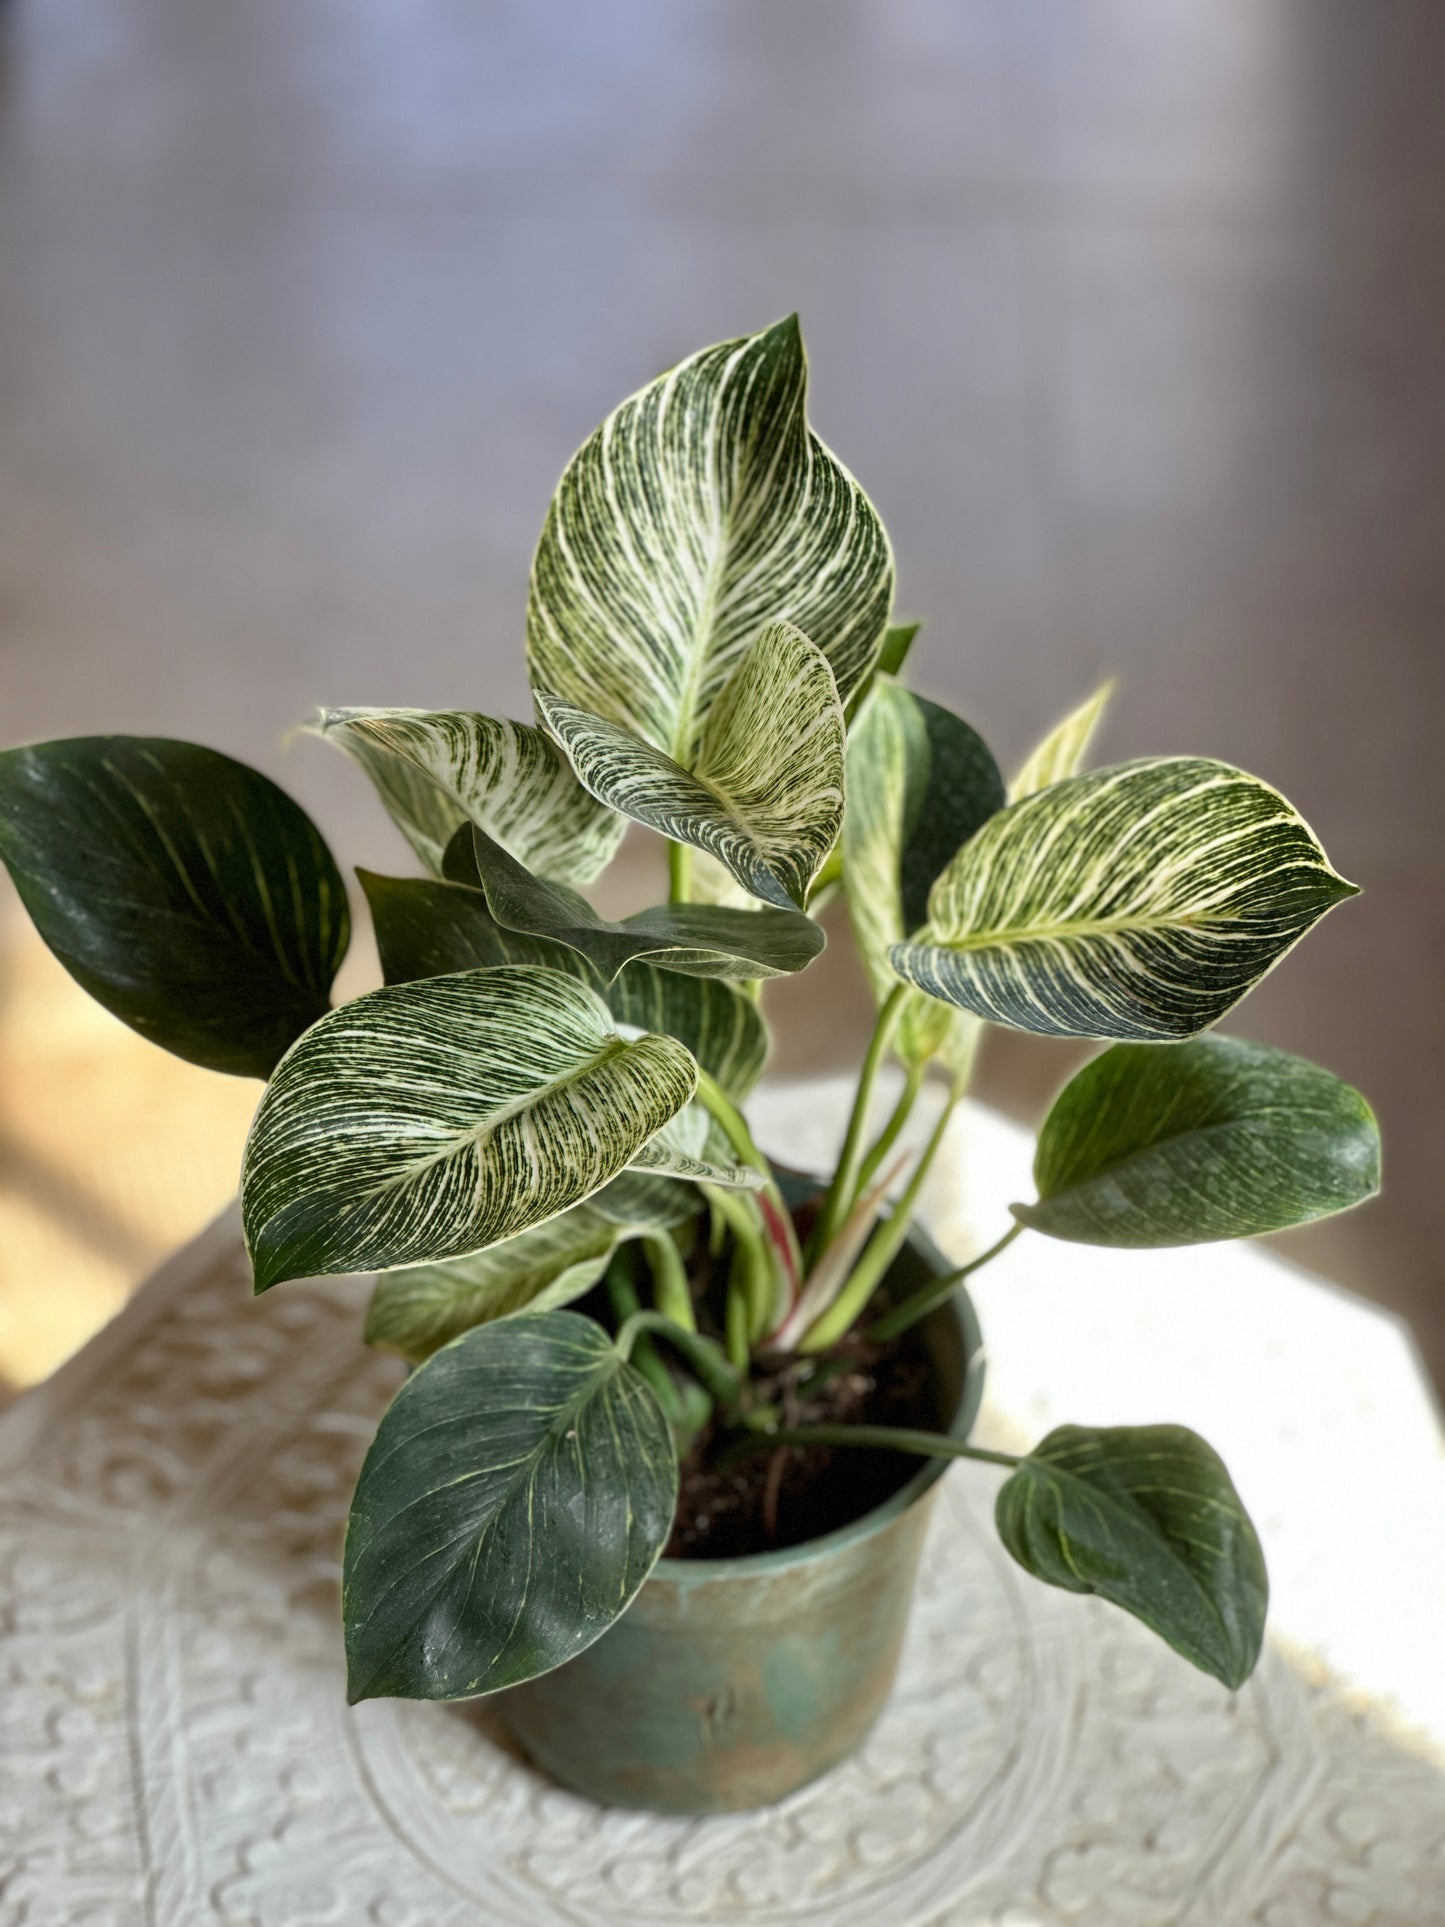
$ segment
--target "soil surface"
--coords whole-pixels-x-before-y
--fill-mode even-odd
[[[717,1461],[739,1437],[738,1429],[710,1426],[701,1433],[680,1468],[679,1496],[673,1531],[664,1556],[697,1559],[735,1557],[797,1545],[846,1525],[884,1501],[912,1477],[923,1461],[913,1455],[845,1447],[765,1447],[720,1467]],[[785,1374],[759,1385],[759,1396],[782,1403],[789,1425],[863,1423],[935,1429],[947,1423],[924,1342],[911,1332],[888,1349],[869,1345],[853,1332],[838,1351],[849,1363],[815,1387],[797,1383],[816,1365],[790,1360]]]

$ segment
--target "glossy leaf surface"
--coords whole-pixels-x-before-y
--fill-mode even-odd
[[[1163,758],[1128,763],[1059,782],[1010,806],[989,820],[942,873],[930,893],[928,927],[914,940],[891,947],[894,970],[918,988],[997,1023],[1044,1034],[1145,1041],[1188,1037],[1215,1023],[1334,905],[1356,891],[1334,872],[1309,827],[1277,791],[1236,769],[1203,759]]]
[[[1012,1208],[1034,1230],[1076,1242],[1125,1247],[1159,1247],[1259,1235],[1317,1219],[1360,1203],[1379,1189],[1381,1144],[1375,1119],[1363,1096],[1332,1074],[1294,1055],[1241,1040],[1208,1036],[1176,1046],[1117,1045],[1086,1065],[1059,1094],[1039,1135],[1035,1164],[1039,1202]]]
[[[472,712],[338,707],[318,712],[315,732],[345,751],[371,778],[386,808],[429,869],[440,874],[443,852],[460,823],[474,821],[530,869],[568,883],[585,883],[595,878],[615,854],[626,826],[583,790],[545,730]]]
[[[265,1078],[294,1039],[329,1009],[329,991],[350,937],[346,890],[329,851],[308,816],[268,778],[217,751],[169,739],[116,736],[60,740],[0,753],[0,852],[41,937],[75,980],[109,1011],[152,1042],[211,1070]]]
[[[605,1003],[585,986],[556,972],[500,967],[381,989],[345,1005],[309,1030],[281,1063],[264,1097],[247,1143],[242,1179],[243,1220],[258,1291],[296,1276],[385,1269],[459,1257],[500,1242],[581,1202],[621,1172],[693,1095],[698,1070],[689,1053],[673,1038],[650,1035],[629,1042],[618,1035]]]
[[[560,970],[595,988],[620,1023],[677,1037],[734,1101],[743,1100],[757,1082],[766,1061],[769,1041],[758,1004],[727,980],[689,976],[639,960],[629,963],[607,984],[579,952],[562,943],[507,930],[492,917],[482,890],[444,881],[388,878],[361,871],[359,876],[369,900],[386,982],[400,983],[477,967],[517,964]]]
[[[931,884],[960,848],[1004,803],[1003,783],[994,758],[978,734],[961,717],[882,678],[849,740],[847,755],[848,802],[842,848],[849,905],[859,948],[879,1005],[898,983],[888,953],[924,922]],[[976,1020],[919,995],[909,999],[895,1033],[894,1047],[902,1062],[919,1065],[935,1054],[960,1062],[972,1043]]]
[[[626,729],[539,687],[536,692],[537,711],[562,746],[583,786],[609,807],[667,836],[711,854],[750,894],[785,909],[805,907],[810,886],[836,840],[843,815],[844,717],[828,661],[802,632],[784,621],[768,623],[738,662],[704,719],[693,761],[687,767]]]
[[[526,631],[532,685],[620,726],[690,770],[707,715],[739,659],[766,623],[781,619],[797,625],[827,656],[843,701],[868,671],[882,643],[892,597],[894,564],[880,520],[858,485],[809,430],[805,418],[807,364],[795,316],[755,335],[718,344],[692,356],[621,404],[570,461],[552,501],[533,564]]]
[[[343,1607],[350,1701],[385,1696],[441,1701],[492,1692],[549,1671],[592,1644],[627,1608],[660,1554],[671,1527],[678,1473],[670,1431],[651,1390],[597,1324],[571,1311],[553,1310],[476,1327],[434,1355],[404,1385],[384,1417],[363,1465],[351,1511],[344,1558]]]
[[[1001,1487],[996,1504],[996,1524],[1007,1550],[1022,1567],[1046,1583],[1074,1592],[1098,1594],[1141,1620],[1192,1664],[1234,1689],[1250,1677],[1261,1650],[1268,1600],[1268,1582],[1261,1546],[1222,1460],[1201,1437],[1178,1425],[1102,1428],[1063,1426],[1050,1432]]]
[[[798,911],[771,909],[752,911],[700,905],[659,906],[614,922],[602,918],[576,891],[533,876],[481,831],[463,829],[449,847],[445,861],[446,877],[482,889],[493,918],[506,929],[564,944],[581,954],[606,982],[611,980],[632,960],[643,957],[684,974],[738,980],[762,978],[801,970],[825,945],[822,929]]]

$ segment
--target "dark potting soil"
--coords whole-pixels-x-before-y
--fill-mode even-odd
[[[924,1461],[914,1455],[848,1447],[821,1446],[761,1448],[721,1468],[717,1462],[740,1433],[707,1426],[681,1465],[677,1511],[665,1557],[716,1560],[795,1546],[846,1525],[882,1503],[910,1479]],[[866,1343],[855,1331],[840,1348],[849,1365],[813,1389],[798,1383],[815,1365],[792,1360],[779,1378],[759,1384],[759,1397],[782,1403],[789,1426],[858,1423],[941,1430],[948,1422],[932,1362],[922,1338],[912,1331],[887,1349]]]

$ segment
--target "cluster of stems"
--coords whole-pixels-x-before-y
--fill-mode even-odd
[[[683,1255],[673,1233],[655,1229],[640,1240],[652,1283],[652,1309],[641,1307],[632,1273],[632,1252],[625,1246],[609,1268],[608,1285],[619,1327],[618,1347],[652,1383],[680,1440],[694,1436],[714,1410],[776,1443],[787,1442],[778,1412],[752,1402],[748,1375],[756,1351],[786,1348],[820,1363],[859,1325],[909,1232],[922,1190],[967,1079],[956,1074],[945,1092],[936,1120],[889,1212],[860,1228],[859,1215],[872,1216],[867,1202],[924,1089],[923,1066],[909,1068],[894,1106],[870,1143],[867,1127],[877,1075],[887,1059],[908,990],[900,983],[883,1003],[862,1067],[839,1158],[805,1247],[800,1247],[788,1206],[741,1113],[706,1071],[699,1074],[697,1098],[721,1129],[740,1162],[758,1173],[760,1185],[750,1192],[705,1184],[714,1257],[731,1247],[722,1345],[698,1331]],[[869,1340],[890,1343],[946,1301],[965,1278],[1006,1248],[1023,1228],[1016,1224],[979,1257],[921,1288],[862,1329]],[[688,900],[692,852],[674,843],[670,847],[671,901]],[[681,1387],[657,1348],[663,1340],[690,1370],[690,1383]]]

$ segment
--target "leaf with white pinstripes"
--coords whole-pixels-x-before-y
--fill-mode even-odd
[[[936,881],[929,898],[929,923],[914,941],[893,945],[889,958],[900,976],[929,994],[1003,1025],[1040,1034],[1160,1042],[1192,1035],[1217,1022],[1333,905],[1358,892],[1332,869],[1313,833],[1289,803],[1265,783],[1221,763],[1194,758],[1159,758],[1124,764],[1058,782],[1002,810],[983,826]]]
[[[845,724],[829,662],[801,631],[784,621],[767,624],[739,662],[707,713],[692,765],[686,769],[642,739],[540,687],[534,692],[538,713],[564,749],[580,782],[605,805],[675,840],[709,852],[752,894],[782,908],[805,908],[810,886],[836,840],[842,822]]]
[[[385,1414],[363,1464],[350,1514],[344,1560],[342,1598],[350,1702],[382,1696],[444,1701],[492,1692],[547,1672],[588,1647],[628,1608],[662,1551],[672,1526],[678,1467],[669,1427],[647,1383],[595,1322],[569,1310],[551,1310],[479,1326],[440,1350],[408,1379]]]
[[[1017,774],[1009,790],[1009,801],[1017,801],[1041,789],[1078,773],[1082,768],[1094,735],[1113,691],[1113,681],[1107,681],[1085,702],[1061,721],[1035,749]]]
[[[807,364],[796,316],[758,333],[702,350],[621,404],[572,458],[553,498],[533,563],[526,628],[532,685],[632,733],[690,770],[711,704],[764,623],[780,619],[796,624],[828,658],[842,701],[867,674],[883,641],[893,592],[893,560],[880,519],[855,481],[808,429],[805,417]]]
[[[1096,1594],[1136,1616],[1192,1664],[1234,1689],[1248,1679],[1260,1655],[1268,1601],[1268,1581],[1260,1542],[1223,1462],[1204,1439],[1177,1425],[1095,1428],[1065,1425],[1049,1433],[1000,1488],[995,1519],[1002,1542],[1017,1563],[1046,1583],[1075,1593]]]
[[[0,853],[42,940],[81,987],[140,1035],[192,1063],[227,1074],[265,1078],[293,1040],[328,1009],[330,987],[349,940],[346,889],[325,842],[303,810],[263,774],[209,748],[164,738],[106,736],[64,739],[0,753]]]
[[[492,916],[481,890],[445,881],[386,877],[358,870],[370,906],[386,983],[396,984],[473,968],[515,964],[558,970],[594,987],[620,1023],[677,1037],[735,1103],[745,1098],[757,1082],[768,1056],[767,1029],[756,1002],[726,980],[688,976],[635,959],[607,984],[578,951],[558,942],[505,929]]]
[[[464,1256],[504,1240],[585,1200],[625,1169],[694,1095],[698,1068],[676,1039],[648,1034],[629,1042],[618,1035],[606,1004],[589,988],[556,972],[503,966],[376,990],[334,1011],[306,1033],[284,1057],[265,1095],[246,1144],[241,1190],[244,1225],[258,1292],[291,1277],[385,1269]]]
[[[848,801],[843,834],[844,876],[853,926],[876,1001],[880,1006],[898,985],[888,952],[925,921],[930,885],[952,856],[1004,802],[1003,782],[992,754],[973,728],[946,709],[880,677],[847,746]],[[976,1020],[919,995],[909,997],[894,1035],[894,1051],[906,1065],[919,1065],[938,1054],[960,1069],[972,1049]]]
[[[1155,1248],[1262,1235],[1349,1209],[1377,1192],[1380,1174],[1380,1133],[1366,1099],[1333,1074],[1301,1058],[1239,1039],[1210,1036],[1172,1046],[1116,1045],[1085,1066],[1059,1093],[1039,1135],[1034,1171],[1040,1199],[1012,1210],[1027,1227],[1064,1240],[1115,1247]]]
[[[370,776],[386,808],[427,867],[439,875],[445,847],[460,824],[474,821],[530,869],[566,883],[587,883],[598,875],[614,855],[627,827],[585,792],[546,733],[534,726],[468,712],[372,708],[333,708],[319,710],[312,732],[341,748]]]
[[[826,938],[818,925],[797,911],[766,908],[751,911],[689,904],[665,905],[638,912],[618,922],[604,919],[575,891],[532,875],[481,830],[469,824],[457,833],[443,859],[447,879],[483,890],[492,917],[507,930],[560,943],[582,954],[607,982],[634,959],[651,958],[662,967],[701,977],[741,980],[764,978],[801,970],[823,947]]]

